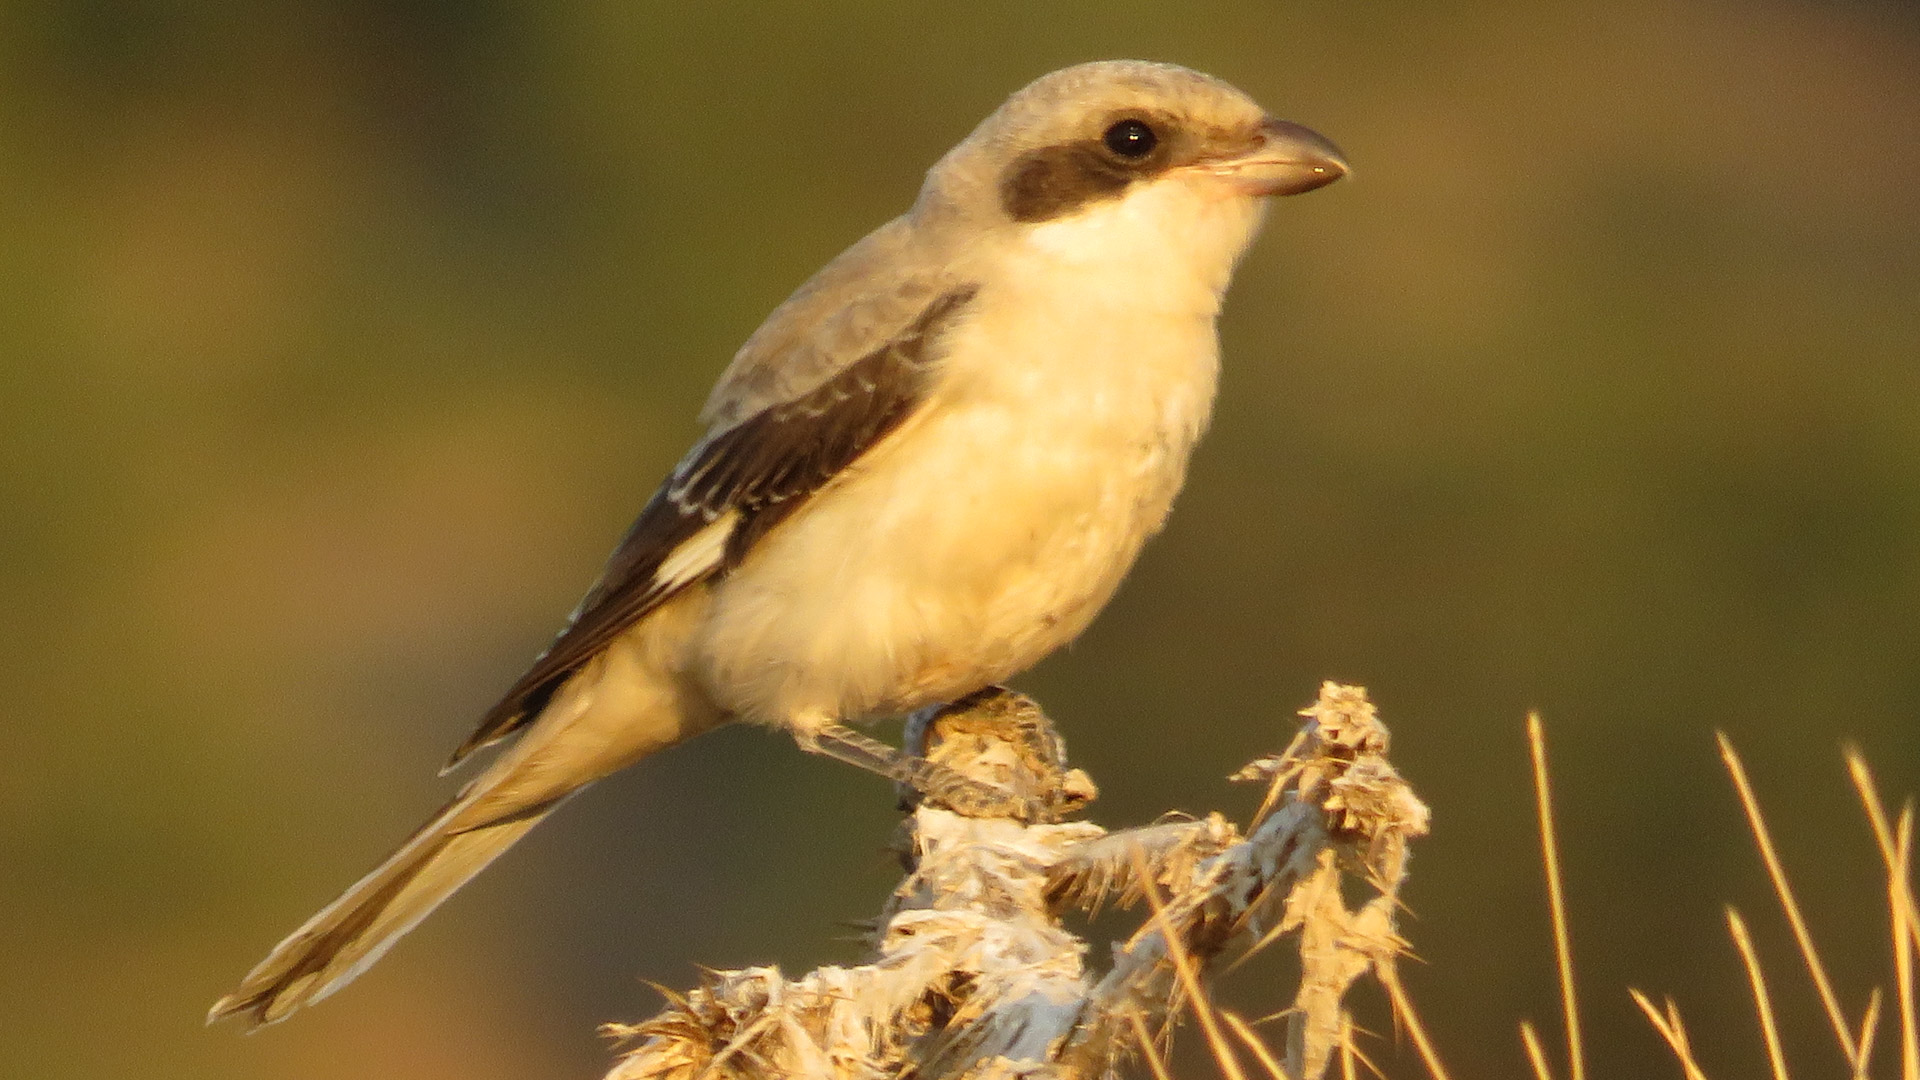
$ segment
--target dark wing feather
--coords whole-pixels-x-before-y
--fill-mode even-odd
[[[474,750],[509,735],[537,715],[561,684],[622,632],[683,589],[738,564],[760,538],[900,424],[921,401],[927,388],[931,340],[975,295],[977,288],[967,285],[939,296],[903,331],[802,396],[769,407],[735,425],[713,433],[694,448],[645,506],[563,631],[485,717],[448,763],[450,768]],[[678,547],[729,512],[738,512],[719,565],[673,581],[659,578],[661,565]]]

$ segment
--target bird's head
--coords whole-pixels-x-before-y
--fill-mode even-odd
[[[1171,251],[1183,253],[1220,288],[1260,223],[1265,197],[1309,192],[1339,179],[1348,169],[1338,147],[1306,127],[1269,116],[1251,97],[1219,79],[1175,65],[1135,61],[1101,61],[1049,73],[1015,93],[930,171],[914,215],[964,220],[974,227],[996,225],[1050,251],[1087,259],[1153,258]]]

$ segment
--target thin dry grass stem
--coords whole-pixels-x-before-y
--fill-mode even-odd
[[[1849,773],[1859,795],[1881,853],[1888,877],[1888,898],[1896,978],[1896,998],[1901,1018],[1902,1080],[1920,1080],[1920,1033],[1916,1032],[1914,977],[1916,951],[1920,949],[1920,914],[1913,895],[1911,864],[1912,805],[1904,807],[1898,827],[1889,824],[1884,804],[1865,758],[1856,747],[1848,746],[1846,756]]]
[[[1880,1017],[1882,999],[1880,987],[1874,987],[1870,994],[1869,1000],[1863,1015],[1857,1044],[1859,1048],[1862,1067],[1856,1071],[1853,1080],[1867,1080],[1864,1063],[1871,1060]]]
[[[1275,769],[1262,802],[1253,815],[1250,828],[1257,828],[1283,800],[1288,788],[1288,782],[1298,774],[1296,769]],[[1282,762],[1296,762],[1302,759],[1308,742],[1308,732],[1303,730],[1295,734],[1288,747],[1275,760]]]
[[[1359,1048],[1357,1035],[1366,1033],[1352,1023],[1351,1015],[1347,1014],[1344,1018],[1341,1049],[1343,1064],[1343,1077],[1347,1080],[1353,1080],[1353,1071],[1355,1063],[1378,1080],[1387,1080],[1384,1071]]]
[[[1545,1053],[1536,1030],[1530,1021],[1521,1021],[1520,1030],[1523,1043],[1528,1056],[1529,1062],[1536,1080],[1553,1080],[1551,1071],[1545,1057]]]
[[[1272,1080],[1290,1080],[1284,1069],[1260,1037],[1245,1020],[1229,1010],[1220,1010],[1220,1016],[1230,1031],[1241,1041],[1260,1063]]]
[[[1688,1080],[1708,1080],[1707,1076],[1694,1059],[1677,1006],[1670,997],[1666,1001],[1665,1017],[1641,991],[1629,988],[1629,994],[1670,1048],[1681,1065]]]
[[[1182,935],[1168,916],[1168,908],[1152,881],[1151,873],[1142,857],[1136,869],[1139,879],[1145,882],[1144,895],[1151,908],[1152,921],[1160,933],[1176,976],[1201,1026],[1210,1050],[1224,1075],[1230,1080],[1246,1080],[1245,1074],[1222,1030],[1216,1009],[1201,983],[1199,967],[1185,945]]]
[[[1543,725],[1537,711],[1529,714],[1527,724],[1531,753],[1544,865],[1546,873],[1568,1049],[1571,1080],[1584,1080],[1585,1070],[1570,943],[1551,802],[1551,792]]]
[[[1920,906],[1916,905],[1910,883],[1911,879],[1910,869],[1902,870],[1898,864],[1895,837],[1869,766],[1857,748],[1848,746],[1847,761],[1850,775],[1860,796],[1891,879],[1899,883],[1900,909],[1913,947],[1920,950]]]
[[[1812,939],[1773,843],[1743,764],[1725,732],[1715,732],[1724,765],[1731,776],[1768,873],[1806,965],[1816,987],[1834,1034],[1854,1074],[1859,1075],[1864,1071],[1865,1063]]]
[[[1730,906],[1725,909],[1730,932],[1739,951],[1749,979],[1765,1043],[1774,1080],[1790,1080],[1778,1033],[1776,1018],[1757,953],[1745,923],[1737,910]]]
[[[1222,974],[1231,974],[1252,961],[1272,945],[1283,940],[1293,928],[1282,922],[1276,922],[1271,926],[1244,951],[1228,963],[1223,970]]]
[[[1377,976],[1387,991],[1397,1020],[1404,1026],[1430,1076],[1437,1080],[1450,1079],[1398,975],[1396,963],[1389,961],[1378,965]]]
[[[1340,1056],[1342,1080],[1357,1080],[1358,1067],[1364,1067],[1370,1075],[1383,1078],[1384,1073],[1357,1047],[1356,1030],[1351,1014],[1343,1011],[1341,1029]]]
[[[1920,1023],[1916,1022],[1915,968],[1915,936],[1920,930],[1920,919],[1915,919],[1912,893],[1910,889],[1914,809],[1910,803],[1903,810],[1898,824],[1896,851],[1889,877],[1890,908],[1893,912],[1893,937],[1897,944],[1895,950],[1896,980],[1902,1017],[1902,1068],[1904,1080],[1920,1080]]]
[[[1155,1080],[1173,1080],[1168,1069],[1156,1046],[1156,1040],[1147,1028],[1145,1021],[1139,1013],[1130,1011],[1126,1016],[1133,1030],[1139,1047],[1149,1066],[1151,1072]]]
[[[1343,1055],[1349,1055],[1372,1076],[1385,1080],[1385,1072],[1359,1047],[1359,1037],[1363,1035],[1371,1036],[1375,1034],[1357,1026],[1350,1012],[1342,1010],[1340,1027],[1341,1051]]]

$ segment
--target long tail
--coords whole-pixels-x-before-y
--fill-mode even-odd
[[[620,768],[727,721],[730,717],[675,674],[680,645],[705,593],[659,608],[630,633],[616,639],[567,682],[496,760],[386,861],[274,948],[234,991],[213,1005],[208,1022],[242,1014],[254,1026],[272,1023],[342,987],[376,961],[402,936],[573,793]]]
[[[485,791],[466,791],[413,835],[396,853],[275,947],[269,956],[247,974],[238,988],[212,1005],[207,1022],[245,1013],[250,1028],[276,1022],[301,1006],[321,1000],[359,975],[449,896],[511,846],[557,805],[557,800],[474,827],[461,822]]]

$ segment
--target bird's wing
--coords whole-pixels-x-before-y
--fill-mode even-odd
[[[972,301],[976,286],[950,283],[917,307],[902,308],[901,297],[916,293],[896,288],[872,306],[892,308],[894,312],[868,311],[849,318],[871,331],[847,351],[837,368],[802,392],[766,405],[735,422],[719,416],[715,428],[687,455],[648,502],[561,633],[454,753],[449,768],[478,748],[507,736],[534,718],[563,681],[625,630],[683,589],[737,565],[756,541],[903,422],[925,398],[938,335]],[[739,378],[740,363],[728,373]]]
[[[913,227],[906,218],[897,218],[878,228],[833,259],[768,316],[717,380],[699,419],[710,431],[732,426],[768,407],[792,401],[821,385],[913,323],[920,313],[959,284],[949,273],[905,268],[941,267],[951,262],[950,242]]]

